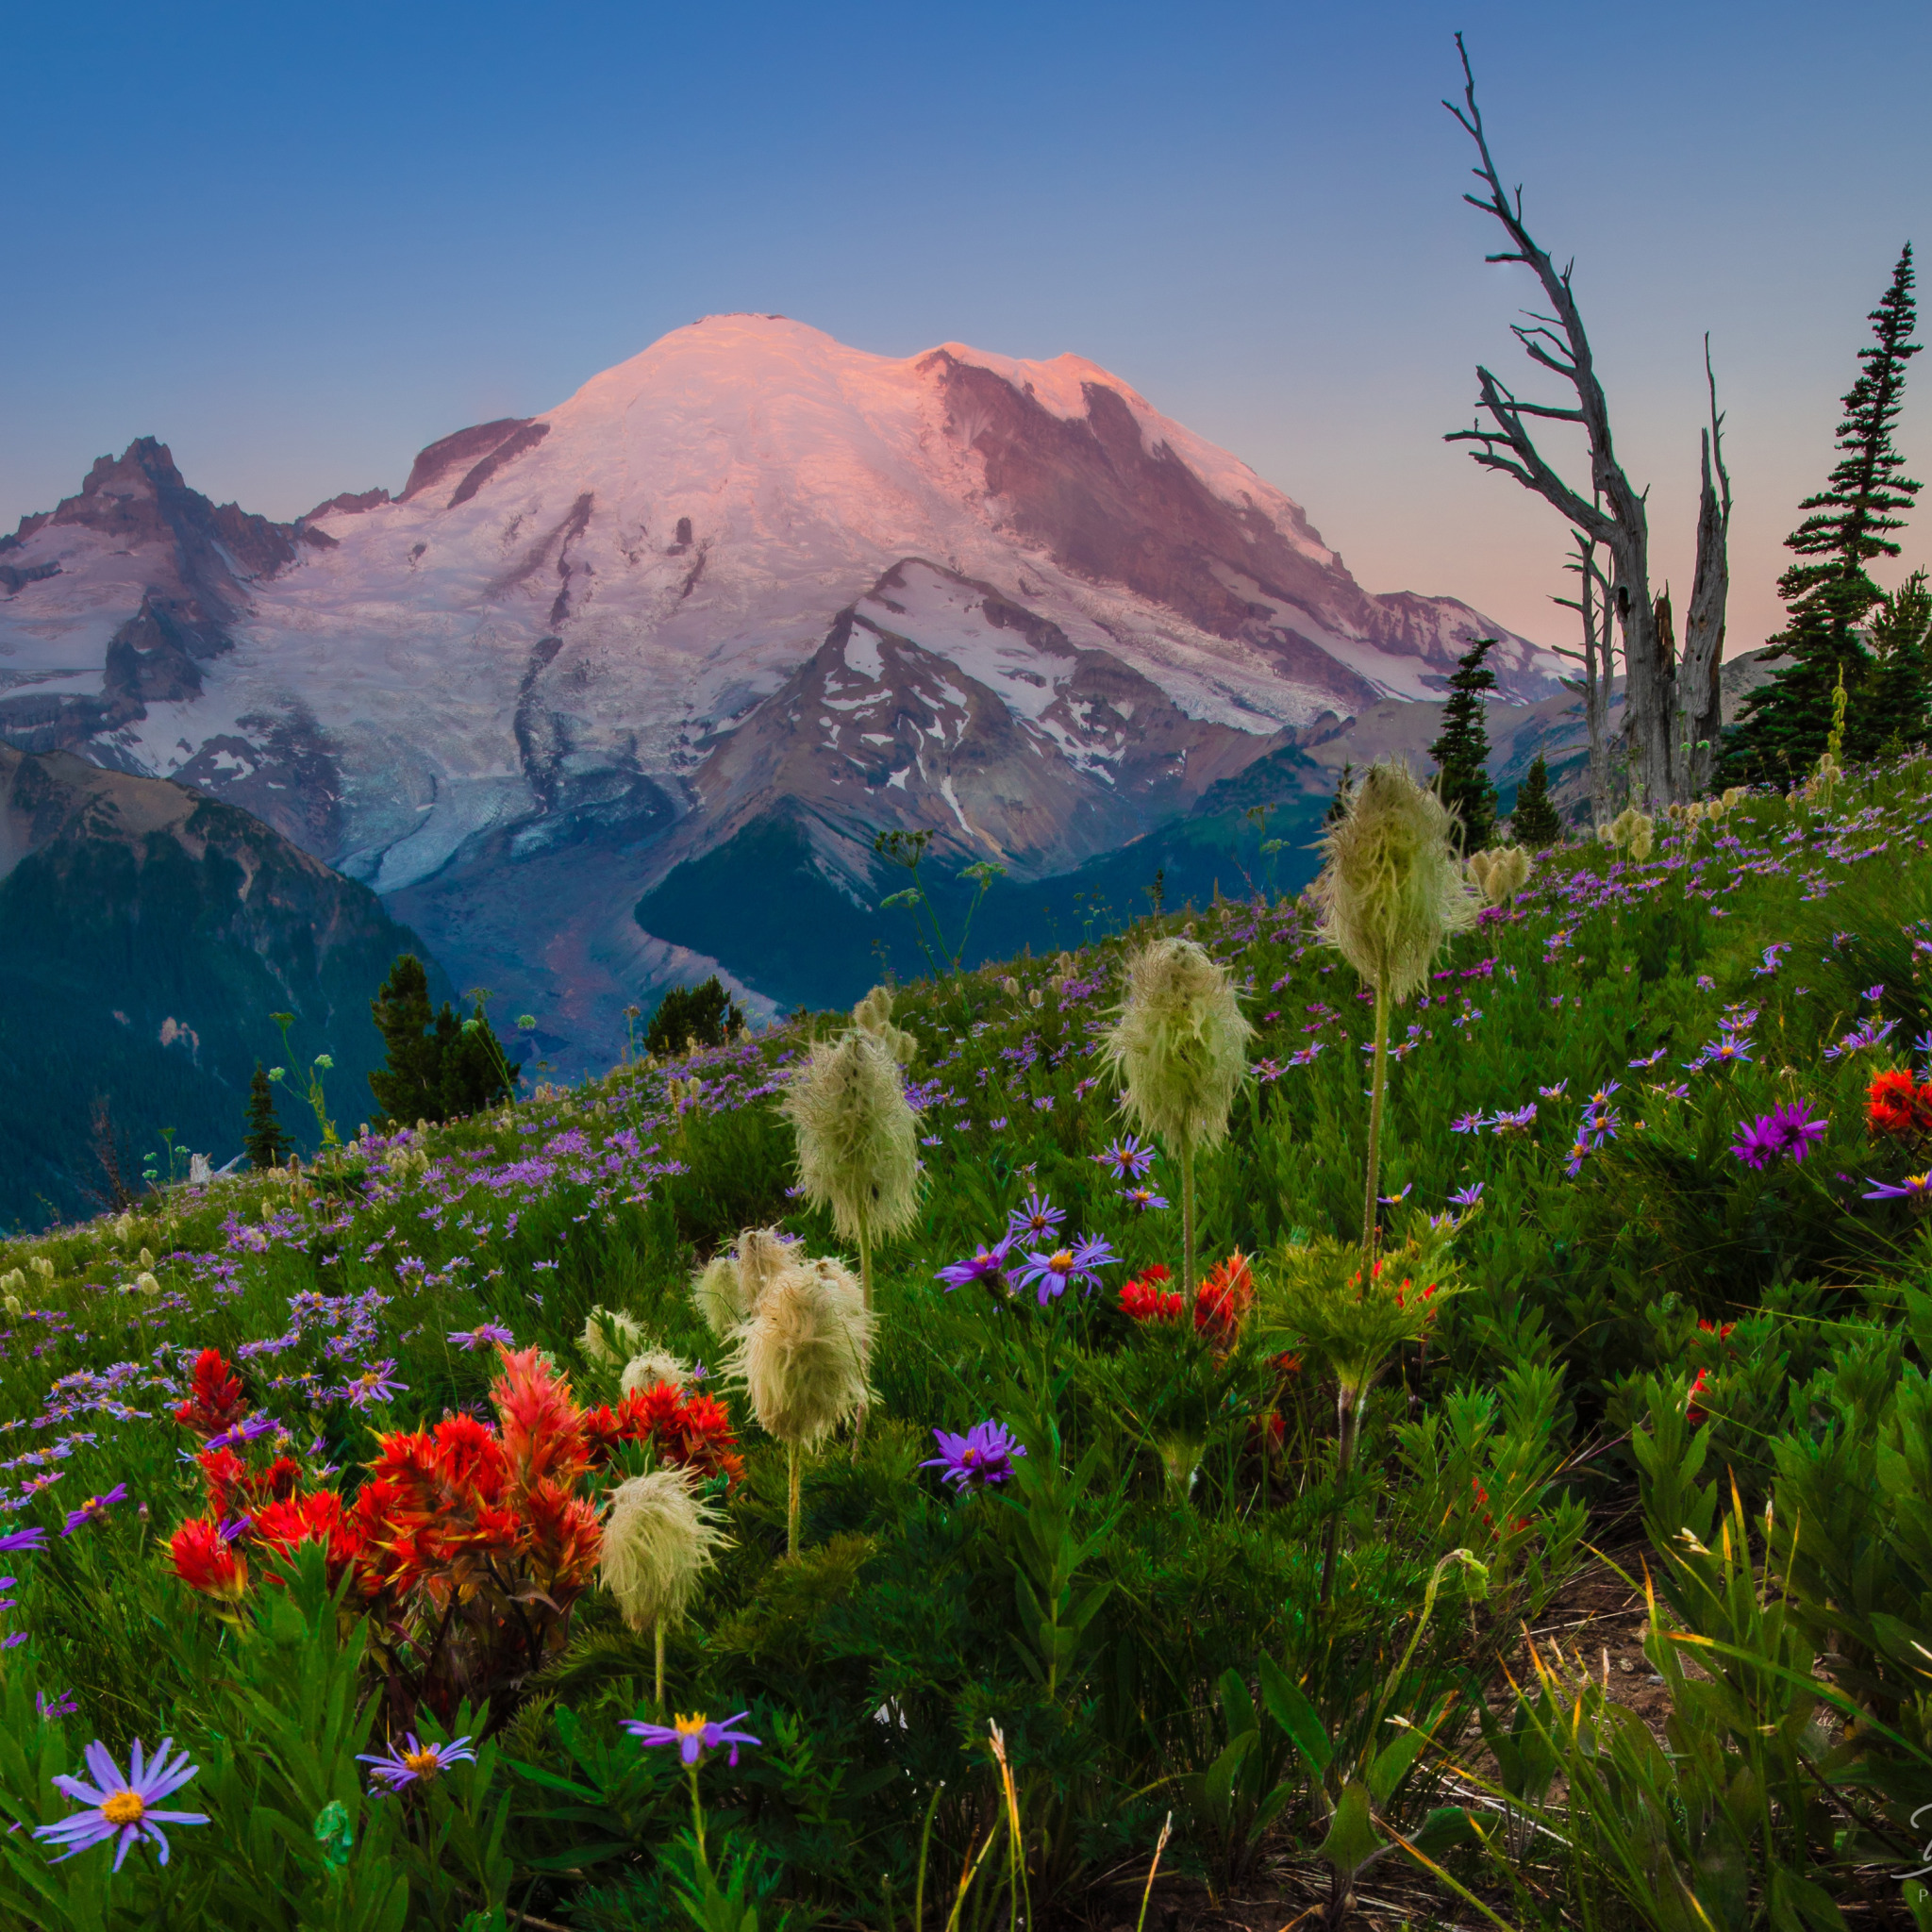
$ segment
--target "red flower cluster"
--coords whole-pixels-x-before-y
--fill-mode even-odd
[[[233,1606],[247,1592],[251,1564],[272,1583],[285,1580],[277,1566],[306,1541],[325,1547],[331,1581],[349,1580],[345,1603],[371,1620],[374,1649],[388,1668],[394,1719],[405,1723],[421,1698],[441,1710],[537,1669],[565,1640],[571,1607],[590,1583],[602,1546],[596,1504],[578,1486],[612,1452],[600,1416],[584,1417],[566,1385],[532,1349],[501,1352],[502,1372],[492,1390],[496,1426],[465,1413],[448,1414],[432,1427],[384,1435],[353,1502],[327,1489],[304,1489],[301,1465],[286,1454],[252,1470],[231,1447],[204,1450],[200,1457],[208,1514],[180,1525],[170,1542],[175,1574],[197,1591]],[[197,1429],[240,1401],[240,1386],[215,1350],[196,1365],[197,1400],[184,1405],[183,1424]],[[686,1403],[679,1443],[697,1441],[725,1467],[731,1432],[720,1407],[711,1402],[692,1417]],[[641,1417],[610,1418],[616,1440],[642,1440],[625,1434]]]
[[[624,1443],[649,1443],[659,1460],[695,1470],[707,1478],[724,1477],[733,1488],[744,1472],[728,1412],[721,1402],[705,1393],[687,1394],[672,1383],[660,1382],[646,1390],[632,1391],[614,1408],[607,1405],[585,1414],[582,1423],[592,1470],[608,1468]]]
[[[1879,1074],[1868,1087],[1866,1106],[1867,1125],[1872,1132],[1902,1140],[1917,1141],[1932,1133],[1932,1082],[1916,1086],[1909,1071],[1893,1070]]]
[[[1208,1335],[1218,1349],[1231,1346],[1254,1297],[1254,1289],[1248,1258],[1238,1250],[1208,1272],[1197,1290],[1194,1313],[1195,1330]],[[1157,1263],[1121,1287],[1122,1309],[1135,1321],[1167,1321],[1178,1318],[1184,1306],[1184,1295],[1161,1286],[1173,1278],[1165,1267]]]
[[[202,1350],[193,1367],[191,1397],[175,1407],[175,1419],[206,1441],[228,1431],[250,1411],[240,1381],[219,1350],[211,1347]]]

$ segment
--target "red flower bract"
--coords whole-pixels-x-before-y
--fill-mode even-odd
[[[181,1524],[170,1541],[170,1553],[175,1574],[195,1591],[232,1602],[245,1593],[248,1578],[246,1560],[239,1556],[216,1522],[198,1519]]]
[[[193,1368],[191,1396],[174,1410],[175,1420],[206,1440],[226,1432],[250,1412],[239,1379],[219,1350],[211,1347],[200,1352]]]
[[[1866,1115],[1869,1130],[1897,1138],[1916,1138],[1932,1129],[1932,1082],[1918,1088],[1908,1071],[1891,1070],[1875,1075],[1867,1090]]]

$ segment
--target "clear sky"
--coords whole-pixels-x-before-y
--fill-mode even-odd
[[[96,457],[147,432],[168,441],[192,485],[283,519],[339,491],[401,483],[418,446],[475,421],[539,412],[668,330],[711,311],[779,311],[893,357],[951,339],[1023,357],[1086,354],[1295,496],[1369,589],[1456,593],[1534,637],[1568,641],[1557,516],[1438,439],[1469,420],[1475,360],[1527,376],[1506,328],[1527,295],[1521,270],[1483,266],[1493,233],[1460,199],[1470,153],[1439,100],[1459,82],[1451,34],[1467,30],[1499,163],[1552,253],[1571,257],[1627,470],[1650,491],[1656,575],[1689,591],[1704,330],[1712,332],[1736,485],[1731,648],[1774,628],[1782,539],[1829,466],[1838,402],[1902,242],[1932,246],[1932,163],[1924,140],[1932,7],[1884,0],[1834,8],[1789,0],[1629,0],[1617,9],[1406,0],[926,5],[661,3],[126,6],[10,8],[0,168],[8,194],[0,355],[0,520],[54,505]],[[1916,364],[1900,441],[1920,475],[1932,471],[1932,353]],[[1907,533],[1905,564],[1932,563],[1932,500]]]

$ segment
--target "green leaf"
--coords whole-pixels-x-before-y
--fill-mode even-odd
[[[1328,1831],[1317,1853],[1348,1880],[1388,1848],[1388,1841],[1382,1840],[1373,1822],[1369,1792],[1359,1781],[1350,1780],[1344,1787]]]
[[[1413,1765],[1429,1734],[1417,1726],[1404,1729],[1376,1755],[1366,1772],[1366,1783],[1370,1794],[1376,1804],[1386,1805]]]
[[[1261,1657],[1259,1671],[1263,1705],[1292,1742],[1318,1780],[1325,1774],[1333,1760],[1333,1745],[1307,1694],[1271,1657]]]

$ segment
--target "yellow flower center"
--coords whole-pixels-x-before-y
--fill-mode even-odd
[[[674,1727],[681,1737],[701,1737],[709,1722],[704,1713],[675,1717]]]
[[[111,1825],[120,1827],[138,1823],[143,1817],[145,1808],[142,1797],[132,1789],[113,1792],[107,1797],[101,1807],[102,1817]]]
[[[1072,1269],[1073,1256],[1071,1250],[1060,1250],[1049,1257],[1049,1268],[1056,1273],[1065,1273]]]
[[[400,1754],[404,1764],[418,1779],[425,1781],[435,1776],[441,1770],[441,1760],[434,1747],[425,1747],[419,1751],[412,1753],[407,1751]]]

